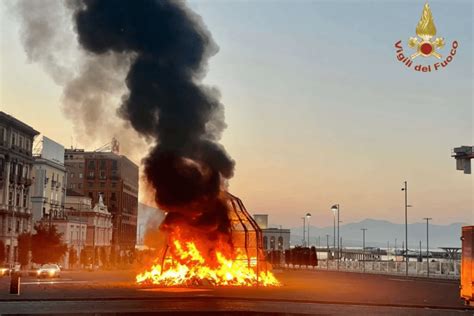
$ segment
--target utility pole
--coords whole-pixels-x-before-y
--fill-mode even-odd
[[[362,248],[363,254],[363,270],[365,273],[365,234],[366,230],[369,230],[366,228],[361,228],[361,229],[363,232],[363,250]]]
[[[387,256],[387,260],[389,260],[390,247],[390,243],[391,242],[387,241],[387,252],[386,250]]]
[[[395,246],[394,244],[395,250],[394,249],[395,254],[395,261],[399,261],[397,259],[397,238],[395,238]]]
[[[426,231],[427,245],[426,247],[427,251],[426,255],[427,263],[427,277],[429,277],[429,272],[430,274],[429,267],[429,221],[433,219],[427,217],[422,219],[426,220]]]
[[[407,216],[408,200],[407,202],[408,197],[407,192],[408,188],[407,185],[407,181],[404,181],[404,187],[400,190],[404,191],[405,201],[404,207],[405,211],[405,260],[406,272],[406,276],[408,276],[408,237],[407,220]]]

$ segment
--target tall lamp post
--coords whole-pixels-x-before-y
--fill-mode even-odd
[[[405,202],[404,206],[405,212],[405,258],[406,276],[408,276],[408,237],[407,218],[407,211],[408,207],[411,207],[411,205],[408,205],[408,192],[407,181],[404,181],[404,187],[400,190],[404,191]]]
[[[335,216],[337,210],[337,267],[339,270],[339,262],[340,246],[339,231],[339,227],[340,219],[339,221],[340,215],[340,205],[338,204],[336,204],[332,206],[331,209],[334,213]],[[335,217],[334,218],[335,220]],[[335,231],[335,228],[334,229]]]
[[[303,242],[302,246],[305,247],[306,245],[306,239],[305,241],[306,235],[306,217],[304,217],[306,216],[302,217],[303,221],[303,237],[302,244]]]
[[[369,230],[366,228],[361,228],[361,229],[363,233],[363,253],[362,251],[363,255],[363,270],[365,273],[365,234],[366,230]]]
[[[426,220],[426,230],[427,246],[426,245],[427,252],[426,256],[427,262],[427,277],[429,277],[429,272],[430,274],[429,267],[429,221],[433,219],[427,217],[422,219]]]
[[[305,216],[307,220],[307,226],[308,224],[307,231],[307,239],[308,247],[310,247],[310,228],[309,219],[311,218],[311,214],[308,212]]]

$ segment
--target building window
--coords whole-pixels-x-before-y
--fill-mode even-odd
[[[100,169],[104,170],[102,169],[106,169],[106,161],[104,160],[100,160],[100,165],[99,163]]]
[[[20,221],[18,220],[17,219],[15,232],[18,233],[20,230]]]
[[[23,207],[25,207],[26,209],[27,205],[27,192],[24,192],[23,197]]]
[[[283,249],[283,237],[279,236],[281,237],[278,237],[278,249],[281,250]]]
[[[91,159],[88,163],[88,169],[95,169],[95,162],[92,160]]]
[[[83,174],[81,173],[79,173],[79,178],[82,179],[83,178]]]
[[[106,179],[106,174],[105,170],[100,170],[100,179]]]
[[[78,184],[78,189],[82,189],[82,183],[78,183],[77,186]]]
[[[266,251],[268,248],[268,244],[267,246],[268,240],[267,236],[264,236],[263,239],[263,247]]]
[[[21,193],[17,192],[16,199],[16,204],[14,205],[19,206],[20,204],[20,194]]]
[[[118,164],[117,160],[112,160],[112,170],[117,170],[118,168]]]
[[[74,178],[74,173],[72,172],[71,171],[70,176],[71,179]]]
[[[11,146],[12,148],[16,145],[15,140],[15,133],[12,133],[11,136]]]
[[[93,188],[93,182],[88,182],[88,188]]]
[[[90,178],[94,178],[94,175],[95,177],[94,171],[89,171],[88,176]]]
[[[270,241],[270,248],[271,250],[275,250],[275,237],[273,236],[271,236]]]

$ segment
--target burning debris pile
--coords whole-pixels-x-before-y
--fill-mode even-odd
[[[218,142],[225,126],[223,106],[220,102],[217,89],[204,85],[201,81],[205,74],[208,58],[216,53],[218,49],[200,17],[191,11],[180,1],[141,0],[137,1],[81,0],[75,2],[74,13],[75,28],[80,45],[89,55],[98,57],[109,54],[128,60],[130,65],[126,78],[127,94],[122,97],[122,103],[118,112],[140,134],[155,144],[143,161],[146,180],[153,190],[157,205],[168,214],[160,228],[168,239],[168,245],[151,270],[137,276],[137,281],[165,285],[188,285],[198,280],[205,280],[215,285],[268,285],[279,283],[270,272],[260,270],[258,246],[260,236],[255,229],[254,253],[249,253],[247,240],[243,248],[238,247],[233,225],[237,212],[229,206],[237,201],[225,192],[227,180],[233,176],[234,162]]]
[[[261,232],[258,226],[248,213],[240,200],[234,196],[228,194],[228,203],[232,243],[228,242],[226,238],[215,241],[211,250],[205,243],[206,239],[196,238],[195,232],[191,227],[184,231],[181,226],[176,226],[168,236],[168,243],[149,271],[137,275],[136,279],[138,283],[170,286],[177,285],[219,285],[252,286],[256,284],[265,286],[270,285],[278,285],[279,283],[270,271],[269,267],[263,258]]]

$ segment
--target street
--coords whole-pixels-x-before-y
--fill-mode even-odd
[[[292,270],[274,272],[283,285],[275,288],[158,288],[137,286],[134,282],[134,271],[63,272],[61,278],[39,280],[33,277],[22,277],[21,296],[8,295],[9,277],[0,278],[0,310],[4,313],[48,313],[55,312],[68,313],[80,311],[86,313],[126,311],[131,312],[161,311],[169,312],[204,311],[213,312],[232,311],[273,312],[294,314],[303,313],[310,314],[325,313],[333,314],[362,313],[391,315],[428,313],[430,315],[437,314],[472,314],[472,310],[468,312],[459,298],[459,286],[456,281],[429,279],[420,279],[381,275],[337,272]]]

